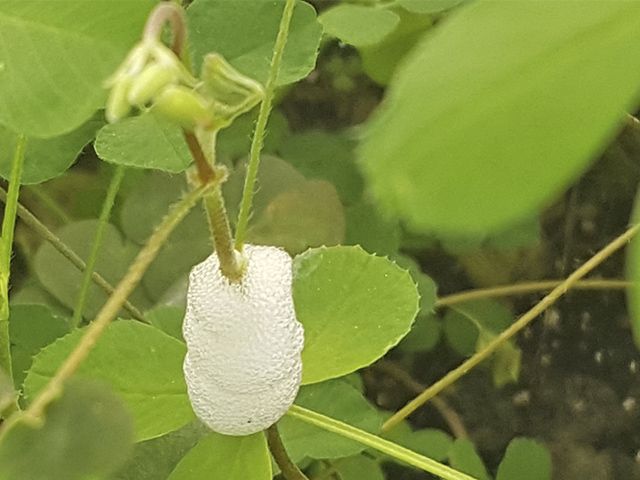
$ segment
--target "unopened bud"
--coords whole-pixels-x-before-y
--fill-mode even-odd
[[[170,66],[157,63],[153,63],[145,68],[133,81],[128,93],[128,100],[131,105],[143,106],[149,102],[157,95],[162,92],[164,88],[176,81],[177,77],[176,69]]]
[[[196,92],[186,87],[174,85],[170,85],[165,88],[156,98],[153,105],[153,111],[156,112],[187,129],[192,129],[196,126],[207,128],[212,127],[213,117],[206,100]]]
[[[264,95],[263,87],[256,81],[242,74],[227,62],[221,55],[213,53],[205,56],[202,71],[203,89],[206,93],[207,97],[213,100],[213,110],[216,117],[224,120],[227,125],[238,116],[248,111],[261,101]]]
[[[113,123],[127,116],[131,108],[131,106],[127,98],[131,84],[131,77],[121,76],[113,85],[106,103],[105,115],[109,123]]]

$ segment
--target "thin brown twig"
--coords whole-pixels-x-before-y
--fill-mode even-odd
[[[626,231],[607,245],[576,270],[532,308],[523,315],[519,319],[489,342],[482,349],[425,390],[387,420],[383,426],[383,430],[389,430],[406,418],[432,398],[451,385],[490,356],[501,346],[524,328],[560,298],[580,280],[618,250],[626,245],[640,230],[640,224],[631,227]]]
[[[562,284],[564,280],[554,280],[545,280],[528,282],[464,291],[449,295],[444,296],[438,299],[435,304],[436,309],[475,300],[487,298],[503,297],[524,294],[541,292],[551,290]],[[633,282],[618,279],[587,279],[576,282],[572,288],[576,290],[621,290],[633,287]]]

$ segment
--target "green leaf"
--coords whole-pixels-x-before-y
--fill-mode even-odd
[[[200,438],[209,433],[208,429],[198,422],[193,422],[176,431],[160,437],[135,444],[133,453],[126,464],[114,475],[108,480],[163,480],[167,479],[176,466],[189,450],[194,447]]]
[[[431,28],[433,21],[429,15],[417,15],[399,9],[396,13],[400,16],[400,22],[396,29],[378,44],[367,47],[361,47],[359,51],[362,59],[362,67],[366,74],[376,82],[382,85],[387,85],[393,76],[398,66],[412,49],[427,30]]]
[[[213,251],[204,211],[200,208],[194,208],[178,226],[163,246],[158,256],[149,268],[142,281],[146,291],[153,300],[158,300],[175,284],[181,280],[186,280],[188,273],[194,265],[205,259]],[[133,242],[143,244],[163,218],[171,204],[178,200],[187,187],[183,176],[171,176],[157,172],[149,172],[137,183],[135,189],[126,197],[121,213],[121,223],[123,232]]]
[[[13,130],[30,136],[51,137],[72,131],[81,125],[103,104],[105,96],[103,82],[115,69],[124,58],[128,50],[139,37],[145,20],[155,0],[139,0],[127,2],[114,2],[110,0],[94,0],[90,2],[63,0],[53,2],[41,0],[5,0],[0,5],[0,106],[0,122]]]
[[[323,25],[325,32],[337,38],[343,42],[357,47],[376,44],[382,40],[395,29],[399,22],[399,16],[391,10],[380,8],[373,8],[365,6],[346,4],[341,4],[324,11],[319,17],[319,21]]]
[[[134,167],[160,170],[173,173],[183,172],[190,164],[192,160],[189,150],[180,128],[170,122],[151,113],[145,113],[138,116],[125,119],[117,123],[105,125],[98,133],[95,143],[95,149],[97,154],[101,159],[111,163]]]
[[[167,212],[168,208],[187,190],[188,186],[183,175],[169,175],[159,172],[146,172],[137,181],[124,202],[120,216],[120,225],[125,236],[136,244],[143,245]],[[204,213],[201,209],[195,208],[177,228],[176,233],[170,238],[169,243],[175,242],[184,236],[208,236],[208,230]],[[197,226],[202,226],[200,230],[193,230]]]
[[[308,180],[291,164],[276,157],[263,156],[257,182],[260,187],[256,194],[252,221],[248,234],[249,243],[280,246],[292,254],[299,253],[309,247],[339,244],[345,237],[345,223],[344,210],[335,188],[329,182],[317,180]],[[244,165],[234,171],[226,185],[224,190],[231,217],[236,217],[236,209],[240,202],[246,169]]]
[[[347,226],[345,243],[353,245],[360,245],[364,250],[381,255],[392,255],[396,254],[400,246],[400,242],[401,232],[399,223],[394,219],[385,218],[372,203],[367,199],[349,207],[346,211]]]
[[[475,300],[452,306],[445,318],[445,334],[450,345],[462,355],[467,356],[480,351],[500,333],[513,323],[514,317],[510,310],[500,303],[493,300]],[[509,340],[502,345],[491,358],[491,367],[495,386],[499,387],[518,380],[521,366],[521,352],[513,340]]]
[[[164,305],[161,305],[145,313],[145,319],[154,326],[159,329],[182,342],[184,342],[182,334],[182,326],[185,314],[185,309],[180,307]]]
[[[296,404],[339,420],[367,431],[374,433],[378,431],[381,425],[381,418],[377,411],[362,395],[357,389],[342,379],[336,379],[313,385],[302,387],[296,400]],[[297,463],[305,457],[320,459],[329,459],[350,456],[363,451],[365,447],[358,443],[314,426],[291,417],[285,416],[278,423],[283,442],[290,457]]]
[[[182,364],[186,349],[184,344],[153,327],[132,321],[120,321],[112,324],[107,328],[92,352],[79,369],[78,376],[101,380],[109,384],[121,397],[133,415],[136,426],[136,437],[138,441],[156,437],[179,428],[194,418],[187,394],[182,371]],[[42,350],[34,359],[33,365],[26,378],[24,388],[26,397],[31,400],[50,378],[76,345],[85,330],[76,330]]]
[[[407,334],[417,313],[419,297],[415,286],[409,274],[387,259],[368,254],[359,247],[337,247],[312,249],[295,258],[293,293],[298,320],[305,326],[305,347],[302,354],[303,364],[303,384],[315,383],[347,374],[370,364],[381,357]]]
[[[339,377],[344,381],[353,387],[361,393],[364,393],[365,390],[364,381],[361,374],[357,372],[352,373],[347,375],[343,377]]]
[[[444,461],[448,456],[453,445],[453,441],[450,435],[438,429],[427,429],[413,430],[409,424],[405,421],[400,424],[385,435],[386,438],[400,445],[410,449],[418,453],[438,461]]]
[[[9,326],[10,330],[12,365],[15,385],[20,386],[23,382],[27,372],[31,366],[33,357],[43,348],[69,332],[68,318],[56,314],[48,307],[44,305],[28,304],[17,305],[12,303],[10,310]]]
[[[225,0],[195,0],[188,9],[188,14],[191,49],[195,66],[198,71],[206,53],[215,52],[220,53],[240,72],[263,83],[265,83],[284,6],[284,0],[265,2],[261,0],[246,0],[242,2],[232,2]],[[316,18],[315,10],[306,2],[298,1],[291,22],[289,35],[277,81],[278,85],[284,85],[304,78],[314,67],[322,29]]]
[[[341,459],[333,463],[338,472],[341,480],[385,480],[385,476],[379,464],[374,460],[363,455],[359,455]]]
[[[551,455],[544,445],[534,440],[523,438],[516,438],[509,443],[503,459],[499,466],[496,480],[551,480],[552,476],[552,470]]]
[[[432,350],[440,341],[442,328],[441,323],[435,314],[431,313],[426,315],[419,315],[416,320],[410,332],[400,343],[397,347],[402,351],[408,353],[424,352]]]
[[[502,331],[514,322],[513,313],[505,306],[498,301],[485,299],[466,302],[452,306],[445,316],[444,322],[445,334],[448,342],[458,353],[464,356],[472,355],[475,350],[481,334],[494,335]]]
[[[292,254],[299,253],[310,247],[317,247],[323,245],[335,245],[341,243],[345,234],[345,219],[342,205],[335,189],[329,182],[318,180],[304,181],[299,187],[284,191],[271,200],[265,209],[262,216],[254,220],[247,236],[249,241],[255,244],[280,246]]]
[[[508,252],[516,250],[520,248],[530,248],[540,243],[541,239],[541,230],[540,219],[536,215],[529,218],[524,218],[513,224],[506,226],[508,227],[486,235],[478,236],[457,236],[446,238],[440,238],[443,244],[443,248],[448,252],[454,255],[459,256],[471,254],[480,254],[479,250],[494,252]]]
[[[80,286],[82,273],[77,269],[49,243],[44,243],[35,255],[34,268],[38,278],[45,288],[66,306],[72,309],[75,304]],[[114,285],[123,277],[136,254],[136,248],[133,244],[123,241],[122,237],[115,227],[107,225],[105,229],[101,247],[99,252],[95,270]],[[85,220],[66,225],[56,232],[62,241],[71,248],[82,258],[86,260],[89,254],[97,225],[97,220]],[[94,317],[107,298],[107,294],[93,283],[89,290],[89,296],[84,309],[84,317],[89,319]],[[131,297],[134,304],[144,306],[146,301],[139,291]]]
[[[32,304],[45,305],[51,309],[55,314],[65,316],[69,313],[68,309],[61,305],[38,281],[34,276],[29,276],[23,281],[21,286],[12,292],[11,297],[11,305],[26,304]]]
[[[27,139],[24,163],[24,169],[21,180],[22,184],[33,184],[40,183],[60,175],[66,171],[75,161],[82,150],[95,136],[96,132],[102,124],[101,120],[94,119],[86,123],[74,131],[57,137],[46,139],[31,138]],[[6,179],[10,177],[13,154],[18,135],[7,128],[0,126],[0,176]]]
[[[328,133],[317,129],[290,136],[279,149],[283,159],[290,163],[307,178],[312,179],[316,178],[326,180],[332,183],[338,192],[343,203],[347,206],[358,201],[362,195],[363,185],[363,180],[355,165],[354,150],[354,142],[344,134]]]
[[[489,480],[491,479],[481,458],[478,454],[472,442],[466,439],[456,439],[449,453],[450,464],[454,468],[464,473],[471,475],[479,480]]]
[[[398,0],[398,4],[405,9],[414,13],[439,13],[453,8],[469,0]]]
[[[3,411],[12,404],[14,403],[18,395],[14,389],[14,384],[7,374],[2,370],[0,370],[0,411]]]
[[[0,480],[49,480],[53,479],[84,480],[91,475],[101,476],[111,473],[125,461],[131,451],[133,439],[133,431],[130,417],[119,399],[102,385],[74,381],[66,386],[62,397],[48,407],[43,426],[34,426],[25,419],[18,419],[7,432],[0,446]]]
[[[227,157],[234,160],[248,155],[258,113],[254,110],[235,119],[231,125],[219,132],[216,140],[217,154],[218,158],[223,158]],[[270,153],[275,153],[279,148],[282,143],[290,133],[287,119],[281,111],[277,110],[273,110],[269,118],[268,127],[264,141],[263,152]]]
[[[501,387],[509,383],[514,383],[518,381],[520,374],[522,352],[513,341],[506,341],[494,354],[492,360],[492,366],[493,382],[496,387]],[[484,332],[479,337],[476,349],[478,351],[484,350],[485,346],[495,339],[496,334]]]
[[[226,436],[215,433],[201,439],[198,443],[180,462],[167,480],[194,480],[198,479],[217,480],[271,480],[272,476],[271,462],[264,434],[260,432],[252,435],[240,437]]]
[[[393,257],[394,261],[401,267],[408,270],[417,285],[420,296],[420,311],[422,315],[427,315],[435,311],[435,305],[437,298],[437,286],[433,279],[424,273],[416,260],[409,256],[400,254]]]
[[[260,168],[258,172],[257,183],[260,187],[256,192],[252,216],[254,219],[262,216],[269,203],[281,193],[299,188],[306,182],[305,176],[289,163],[277,157],[269,155],[262,155]],[[228,212],[231,218],[235,218],[242,195],[247,164],[243,163],[233,171],[228,180],[223,187],[224,194],[228,205]]]
[[[640,4],[635,2],[590,2],[577,9],[569,2],[477,2],[459,11],[417,47],[395,79],[383,107],[368,126],[360,154],[364,170],[375,195],[386,208],[407,221],[412,229],[447,234],[481,234],[496,230],[538,211],[585,169],[614,134],[625,110],[633,110],[637,102],[640,55],[628,56],[640,39]]]

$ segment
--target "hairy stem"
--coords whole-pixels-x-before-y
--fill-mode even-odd
[[[465,291],[441,297],[436,301],[435,306],[436,308],[446,307],[474,300],[489,298],[512,296],[522,294],[534,293],[551,290],[556,287],[562,284],[565,280],[543,280],[478,289]],[[623,280],[613,279],[589,279],[576,282],[572,288],[576,290],[619,290],[631,288],[632,282]]]
[[[49,243],[75,267],[83,273],[86,269],[86,264],[78,254],[68,246],[39,220],[24,206],[19,203],[17,205],[17,214],[20,219],[40,236]],[[110,296],[114,291],[114,287],[97,272],[93,272],[91,276],[92,281]],[[135,319],[146,323],[142,312],[128,301],[127,300],[122,307]],[[6,203],[7,199],[7,193],[4,189],[0,188],[0,200]]]
[[[8,294],[13,240],[14,236],[19,192],[22,174],[26,144],[26,139],[24,135],[20,135],[17,140],[13,158],[9,186],[0,235],[0,370],[4,371],[11,380],[13,378],[10,346],[9,327],[9,298]]]
[[[194,133],[183,129],[183,134],[197,170],[198,179],[201,184],[206,184],[214,181],[216,174],[206,157],[195,134]]]
[[[224,203],[224,199],[222,195],[221,189],[218,185],[213,191],[204,198],[204,203],[217,255],[220,263],[220,269],[223,275],[231,281],[236,282],[240,281],[243,274],[242,267],[239,263],[234,250],[229,222]]]
[[[432,398],[444,390],[486,359],[511,338],[552,305],[580,280],[614,253],[628,243],[640,230],[640,225],[635,225],[611,242],[576,270],[538,303],[510,326],[498,335],[481,350],[425,390],[387,420],[383,426],[383,430],[389,430],[406,418]]]
[[[105,228],[107,224],[126,169],[122,166],[117,166],[109,185],[98,222],[91,249],[84,272],[70,325],[73,329],[80,324],[84,307],[88,296],[92,276],[93,275]]]
[[[400,461],[440,477],[446,480],[476,480],[470,476],[422,455],[377,436],[342,422],[293,404],[287,415],[357,442],[386,454]]]
[[[167,239],[175,228],[202,196],[208,192],[212,185],[207,185],[194,190],[172,207],[169,213],[150,237],[139,253],[127,272],[98,314],[96,318],[88,327],[77,345],[57,371],[26,410],[25,414],[34,419],[38,419],[42,416],[47,405],[61,393],[65,382],[73,375],[89,354],[106,328],[117,314],[126,299],[135,288]]]
[[[275,461],[279,467],[285,480],[309,480],[308,478],[290,458],[282,441],[276,423],[266,430],[266,436],[269,448]]]
[[[232,282],[237,282],[241,280],[243,270],[235,253],[231,229],[220,185],[226,180],[226,169],[222,167],[215,167],[215,146],[216,132],[203,132],[202,140],[208,139],[211,143],[205,150],[197,136],[190,132],[183,131],[196,165],[199,184],[205,184],[212,181],[217,184],[210,193],[204,197],[203,202],[208,221],[209,228],[216,253],[219,259],[221,273]]]
[[[215,144],[216,131],[204,131],[202,138],[187,129],[183,129],[183,135],[188,146],[196,168],[199,185],[216,184],[211,193],[205,196],[204,203],[212,238],[220,264],[222,274],[233,282],[239,282],[242,276],[242,269],[237,260],[233,246],[233,239],[220,186],[225,177],[223,169],[215,167]],[[170,23],[173,35],[172,50],[181,59],[186,37],[186,24],[183,10],[177,3],[160,3],[152,12],[146,24],[143,36],[145,39],[158,40],[166,23]],[[213,144],[204,147],[201,142],[204,138]],[[189,59],[184,58],[183,63]]]
[[[235,249],[242,251],[255,192],[255,186],[260,160],[260,156],[264,143],[264,136],[271,109],[278,75],[282,58],[287,40],[296,0],[286,0],[275,44],[269,72],[265,88],[264,98],[260,106],[259,112],[250,150],[250,156],[245,179],[243,193],[236,228]]]

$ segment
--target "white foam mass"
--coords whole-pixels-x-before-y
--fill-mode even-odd
[[[300,385],[302,373],[301,353],[303,346],[303,327],[296,319],[292,295],[292,261],[287,253],[276,247],[245,245],[244,250],[247,266],[241,283],[231,283],[220,273],[218,257],[214,254],[193,268],[190,275],[183,332],[188,349],[184,364],[185,377],[192,406],[198,418],[214,431],[229,435],[246,435],[266,429],[277,421],[293,403]]]

